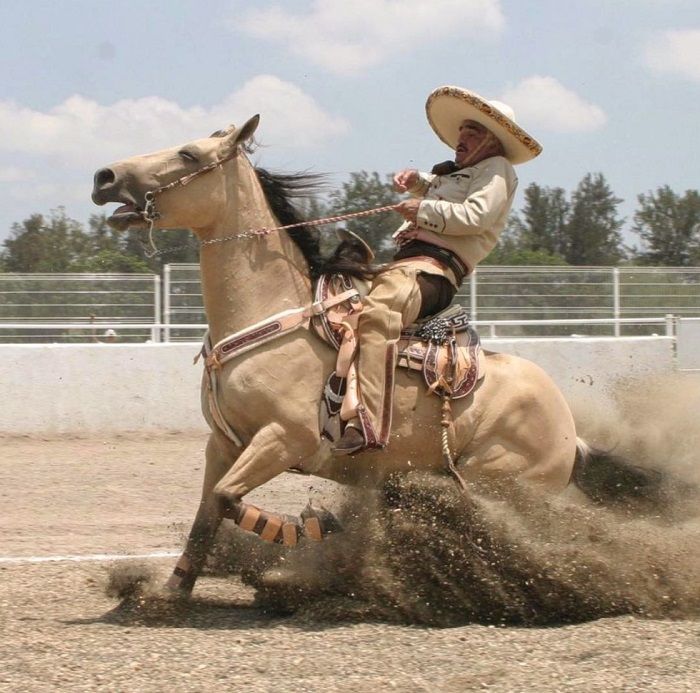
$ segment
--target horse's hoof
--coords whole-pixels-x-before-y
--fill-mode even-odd
[[[161,601],[175,603],[179,603],[188,602],[192,597],[192,589],[181,585],[173,585],[169,579],[166,583],[150,594],[151,598]]]
[[[163,598],[170,601],[185,601],[190,599],[192,591],[192,586],[183,584],[184,582],[181,578],[173,574],[162,587],[158,591],[158,595]]]
[[[155,596],[159,597],[164,600],[170,602],[175,602],[180,603],[189,601],[191,598],[191,590],[179,589],[171,589],[167,587],[163,587]]]
[[[283,590],[294,589],[300,584],[299,577],[295,572],[287,568],[272,568],[265,571],[259,578],[259,588],[269,590]]]
[[[300,517],[304,530],[304,535],[313,541],[319,541],[329,534],[341,532],[342,526],[334,514],[321,505],[310,501],[302,511]]]
[[[258,587],[262,590],[270,592],[293,594],[301,594],[320,590],[322,587],[318,579],[312,576],[303,574],[297,571],[284,567],[269,568],[260,577]]]

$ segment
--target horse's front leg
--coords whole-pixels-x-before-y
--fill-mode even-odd
[[[205,562],[217,530],[224,518],[231,518],[240,525],[246,510],[240,500],[249,492],[314,454],[319,446],[319,437],[309,430],[308,435],[300,435],[300,427],[286,426],[272,422],[257,432],[232,466],[224,464],[217,455],[220,448],[210,442],[207,448],[207,472],[205,482],[205,492],[184,552],[180,558],[167,585],[170,590],[186,594],[190,593]],[[269,515],[271,527],[277,524],[277,516]],[[263,513],[262,521],[269,514]]]
[[[214,493],[215,486],[232,466],[242,451],[215,431],[209,436],[206,449],[206,466],[200,504],[187,540],[186,546],[166,584],[167,591],[187,596],[191,591],[203,567],[217,531],[224,516],[221,498]]]

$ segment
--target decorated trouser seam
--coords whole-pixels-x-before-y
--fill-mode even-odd
[[[358,392],[362,407],[360,417],[368,447],[383,447],[387,442],[390,434],[393,404],[394,374],[398,344],[402,327],[415,321],[420,311],[421,302],[420,291],[417,279],[420,270],[403,266],[380,274],[374,282],[371,292],[365,300],[365,307],[359,319],[359,330]]]

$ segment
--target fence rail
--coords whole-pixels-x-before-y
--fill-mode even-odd
[[[151,331],[138,331],[134,324],[157,323],[161,321],[161,278],[156,275],[143,273],[123,274],[111,273],[107,274],[83,273],[67,274],[35,273],[0,274],[0,343],[61,341],[78,342],[100,338],[113,322],[129,328],[120,330],[120,339],[126,341],[142,341]],[[59,323],[81,324],[81,328],[62,334],[55,326]],[[53,325],[54,329],[42,333],[31,327],[36,324]]]
[[[643,336],[664,330],[668,315],[690,318],[700,318],[700,268],[596,267],[523,267],[481,266],[464,285],[454,300],[467,307],[476,325],[486,326],[492,335],[507,337],[569,336],[574,325],[581,332],[595,336]],[[164,267],[161,293],[161,278],[150,274],[0,274],[0,343],[55,341],[100,341],[108,329],[119,330],[118,341],[188,341],[205,328],[206,318],[202,300],[199,267],[195,264],[171,264]],[[42,332],[32,325],[41,325],[46,331]],[[59,324],[70,324],[71,328],[60,328]]]
[[[0,324],[0,329],[22,329],[42,333],[49,338],[54,331],[60,336],[81,334],[87,338],[79,341],[94,341],[102,343],[145,340],[129,339],[135,335],[129,333],[149,333],[148,342],[157,343],[172,341],[201,341],[207,328],[205,324],[144,323],[140,324],[128,324],[116,322],[101,324],[103,328],[119,330],[120,340],[106,340],[102,334],[92,336],[90,327],[81,322],[73,323],[12,323]],[[552,326],[581,327],[595,325],[612,325],[617,320],[609,319],[509,320],[477,320],[470,323],[478,328],[486,328],[480,331],[484,337],[497,338],[504,335],[498,333],[499,328],[511,326],[539,327]],[[676,316],[668,315],[664,317],[646,318],[623,318],[619,320],[622,324],[635,324],[661,327],[653,335],[671,337],[675,335]],[[187,336],[181,340],[168,340],[165,335],[176,330],[182,332]],[[585,335],[570,333],[568,337],[581,337]],[[59,342],[57,338],[49,341]]]

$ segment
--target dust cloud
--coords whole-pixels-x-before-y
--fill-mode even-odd
[[[696,487],[700,482],[700,428],[696,420],[700,405],[700,378],[680,375],[666,380],[627,382],[616,386],[611,409],[573,407],[582,437],[596,447],[609,450],[635,464],[666,474],[665,505],[642,514],[629,507],[602,507],[592,503],[573,487],[559,497],[544,496],[531,489],[520,489],[504,502],[473,491],[465,498],[449,480],[415,476],[397,479],[381,492],[352,494],[342,514],[346,531],[319,545],[308,545],[293,553],[282,554],[282,568],[270,569],[270,561],[260,561],[258,575],[251,564],[242,574],[260,590],[261,601],[274,607],[302,612],[312,618],[353,619],[371,618],[417,624],[452,625],[468,622],[533,625],[579,622],[623,613],[656,618],[678,618],[700,614],[700,506]]]
[[[662,382],[627,383],[616,388],[613,411],[573,405],[582,437],[595,447],[611,450],[635,464],[664,472],[669,480],[663,506],[641,513],[628,506],[608,507],[594,504],[573,487],[557,497],[520,487],[506,500],[498,500],[473,487],[466,496],[448,479],[415,474],[395,479],[378,491],[350,491],[338,516],[345,529],[320,543],[304,543],[291,550],[265,544],[225,522],[208,569],[215,574],[235,573],[257,590],[256,605],[275,613],[294,613],[298,619],[315,621],[376,621],[453,627],[465,623],[536,625],[572,623],[628,613],[651,618],[686,618],[700,615],[700,517],[696,487],[700,482],[700,433],[696,421],[700,403],[700,378],[680,377]]]

